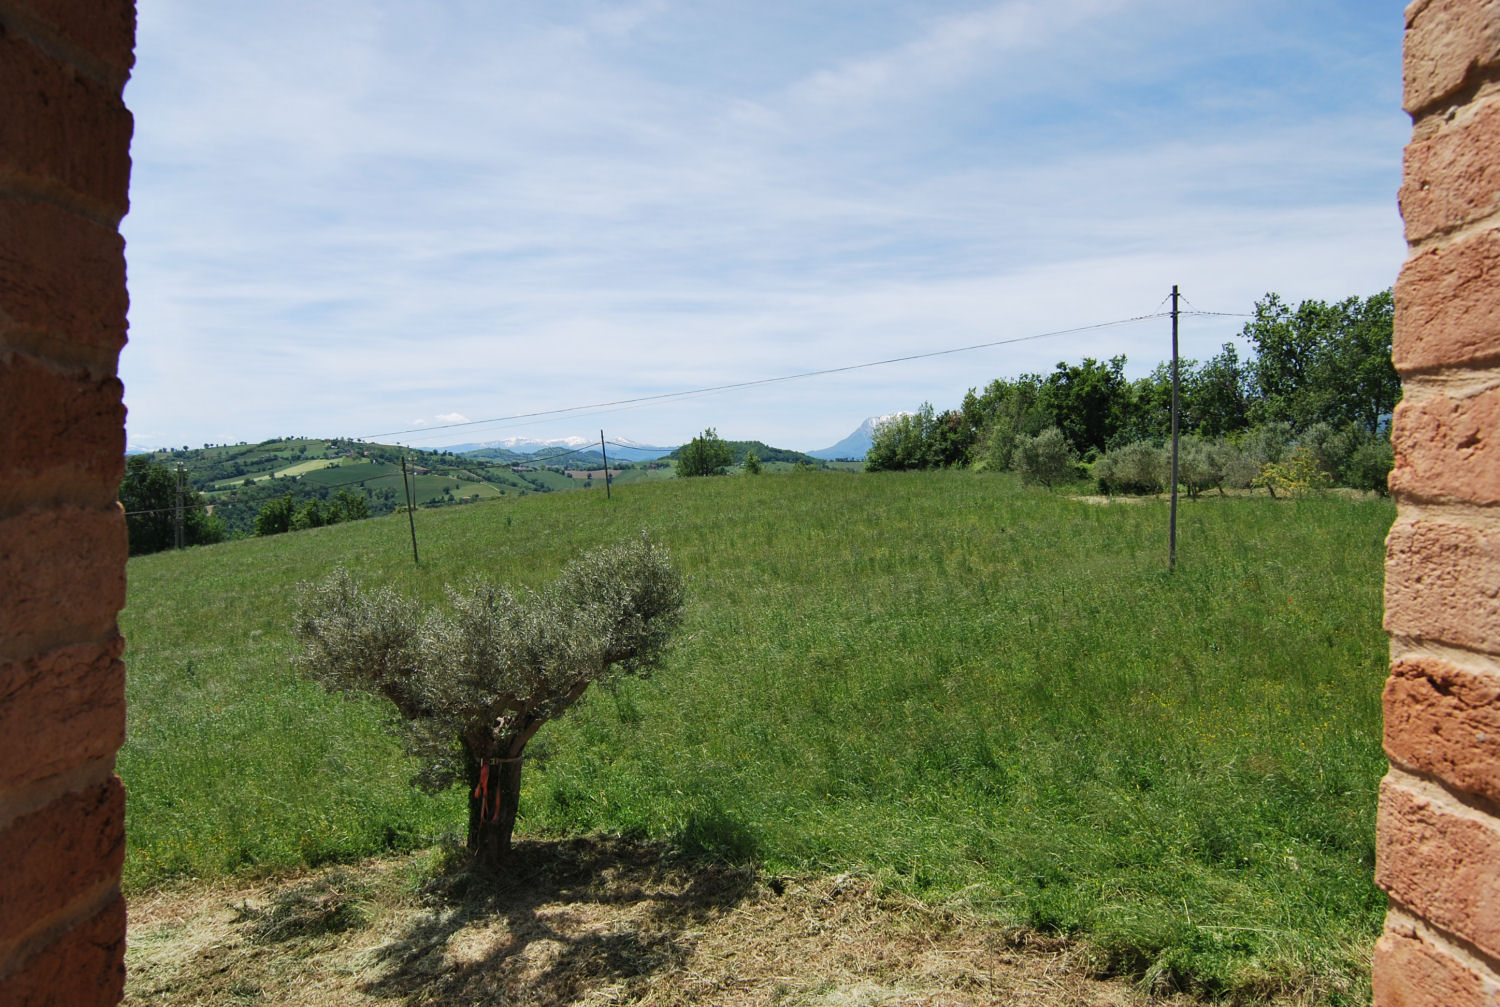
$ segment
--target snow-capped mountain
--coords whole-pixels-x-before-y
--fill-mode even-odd
[[[578,435],[544,440],[521,437],[516,437],[448,446],[444,449],[460,454],[490,449],[500,449],[522,455],[529,455],[548,450],[558,450],[599,449],[599,440]],[[644,461],[658,459],[670,453],[674,449],[640,444],[624,437],[608,440],[606,446],[611,459],[623,461]]]
[[[865,419],[858,428],[849,435],[830,447],[806,452],[811,456],[822,460],[844,459],[863,460],[872,444],[873,433],[878,425],[889,420],[911,414],[908,410]]]

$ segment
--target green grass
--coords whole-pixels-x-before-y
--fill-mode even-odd
[[[120,767],[130,791],[128,885],[345,858],[410,846],[461,824],[460,795],[419,796],[373,705],[325,696],[287,670],[292,585],[342,562],[369,579],[392,580],[428,600],[472,572],[540,585],[578,550],[651,527],[688,574],[692,599],[680,646],[657,678],[596,692],[532,743],[521,832],[601,831],[654,839],[783,871],[870,869],[897,887],[1057,932],[1088,934],[1106,967],[1208,993],[1256,997],[1294,991],[1333,1004],[1360,1001],[1385,901],[1372,883],[1374,790],[1382,771],[1379,696],[1387,652],[1380,626],[1382,542],[1395,510],[1382,500],[1241,498],[1182,501],[1177,572],[1165,572],[1165,503],[1093,506],[1018,487],[1005,475],[936,472],[864,476],[824,473],[616,485],[612,504],[595,492],[507,500],[417,514],[423,565],[412,567],[404,516],[131,560],[127,633],[131,724]]]

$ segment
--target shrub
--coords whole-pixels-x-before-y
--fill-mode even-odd
[[[1269,422],[1254,428],[1247,432],[1241,440],[1239,446],[1244,455],[1256,464],[1258,472],[1267,464],[1282,462],[1287,456],[1293,436],[1291,424],[1284,422]]]
[[[1204,488],[1222,487],[1224,476],[1222,456],[1214,451],[1212,443],[1197,437],[1182,437],[1179,443],[1178,474],[1181,483],[1191,498],[1196,498]]]
[[[1391,442],[1382,436],[1367,441],[1357,447],[1351,456],[1345,470],[1346,483],[1355,489],[1372,490],[1381,496],[1388,495],[1388,477],[1393,465],[1394,457]]]
[[[1107,453],[1096,462],[1091,470],[1102,493],[1109,494],[1153,494],[1164,491],[1169,474],[1170,459],[1166,449],[1146,441],[1137,441]]]
[[[1014,424],[1006,417],[997,417],[982,431],[976,453],[975,470],[989,470],[998,471],[1007,470],[1013,467],[1013,457],[1016,444],[1020,436]]]
[[[1319,465],[1316,458],[1309,449],[1300,446],[1292,448],[1284,461],[1265,463],[1253,485],[1265,487],[1274,499],[1279,490],[1289,496],[1301,496],[1314,491],[1326,488],[1332,484],[1331,478]]]
[[[1050,427],[1034,437],[1018,437],[1013,458],[1015,466],[1024,484],[1040,483],[1050,488],[1056,484],[1074,478],[1077,470],[1077,456],[1058,427]]]
[[[1259,474],[1260,467],[1258,463],[1243,451],[1232,440],[1220,439],[1211,444],[1210,451],[1221,474],[1220,489],[1249,489]]]

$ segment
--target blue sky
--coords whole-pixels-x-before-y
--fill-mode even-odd
[[[131,213],[125,218],[132,341],[121,356],[132,446],[255,441],[284,434],[370,436],[420,445],[591,434],[673,445],[712,425],[724,436],[808,450],[831,445],[872,414],[958,403],[967,388],[1068,360],[1126,353],[1137,376],[1171,352],[1165,318],[905,364],[631,407],[446,429],[433,427],[798,373],[1150,314],[1176,282],[1198,309],[1244,313],[1269,290],[1294,300],[1369,295],[1390,285],[1405,254],[1395,197],[1410,120],[1399,110],[1402,4],[1391,0],[1001,0],[997,2],[501,2],[497,0],[139,1],[138,64],[125,96],[135,116]],[[1184,356],[1210,356],[1242,323],[1191,317],[1183,325]]]

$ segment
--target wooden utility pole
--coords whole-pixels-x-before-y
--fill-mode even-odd
[[[180,550],[184,548],[184,489],[183,485],[184,473],[183,464],[179,462],[176,468],[176,479],[174,517],[174,548]]]
[[[407,506],[412,544],[414,563],[419,563],[417,541],[414,525],[414,495],[412,487],[407,478],[407,460],[403,451],[402,460],[403,483]]]
[[[600,430],[601,445],[601,454],[603,458],[604,470],[604,480],[606,488],[606,493],[607,501],[610,497],[610,474],[603,429]]]
[[[1171,451],[1169,552],[1169,569],[1175,569],[1178,486],[1179,408],[1179,361],[1178,338],[1179,312],[1179,287],[1174,284],[1171,295],[1172,301],[1171,317],[1172,321],[1172,358]]]

